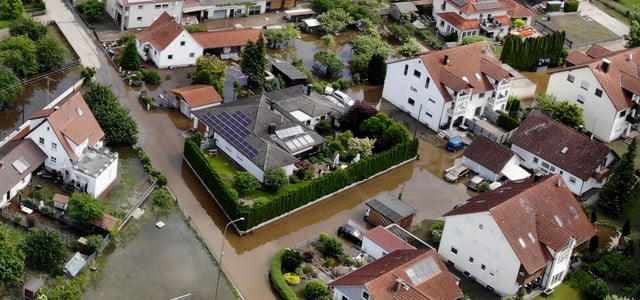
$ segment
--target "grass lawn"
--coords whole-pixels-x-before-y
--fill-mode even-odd
[[[58,41],[64,46],[66,50],[65,55],[65,62],[67,62],[67,60],[71,60],[79,58],[75,55],[75,53],[73,49],[61,32],[60,32],[56,26],[52,25],[48,25],[47,28],[47,36],[52,38]]]
[[[544,24],[558,31],[565,31],[566,35],[566,38],[572,41],[574,46],[615,38],[617,37],[617,35],[605,27],[595,21],[591,20],[588,21],[578,14],[568,14],[564,15],[554,15],[551,17],[551,21],[547,21],[543,20],[543,16],[537,16],[538,20]]]
[[[7,28],[11,25],[11,21],[9,20],[0,20],[0,29]]]
[[[634,5],[638,5],[640,4],[640,0],[619,0],[619,4],[620,3],[630,8],[634,6]]]
[[[28,233],[28,232],[25,228],[18,226],[6,225],[0,225],[1,226],[2,226],[3,230],[6,230],[7,236],[8,241],[12,244],[17,246],[18,245],[25,239]]]
[[[586,299],[581,296],[580,292],[572,287],[566,283],[562,283],[562,284],[555,288],[554,289],[554,293],[548,297],[538,296],[533,300],[542,300],[546,299],[553,300],[558,300],[571,299],[575,300]]]

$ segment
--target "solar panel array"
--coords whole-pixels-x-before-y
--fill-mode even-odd
[[[495,9],[502,8],[502,4],[496,1],[488,1],[484,2],[480,2],[473,4],[474,8],[477,10],[482,10]]]
[[[224,111],[216,115],[209,112],[203,115],[203,120],[211,126],[237,149],[241,151],[247,157],[251,158],[258,154],[258,152],[254,147],[247,143],[245,139],[251,132],[245,127],[251,123],[251,118],[239,111],[235,111],[234,113],[230,114]]]

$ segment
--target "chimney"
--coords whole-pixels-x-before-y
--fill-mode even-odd
[[[448,65],[449,61],[449,56],[445,54],[443,60],[444,65]]]
[[[58,106],[54,106],[54,110],[58,110],[60,107]]]
[[[611,63],[611,61],[605,58],[602,61],[602,63],[601,68],[604,73],[608,73]]]
[[[561,187],[562,185],[562,177],[560,176],[559,175],[557,183],[557,187]]]
[[[307,85],[307,89],[306,94],[307,96],[311,95],[312,90],[312,86],[311,85]]]
[[[268,127],[268,132],[270,135],[275,134],[276,130],[276,124],[274,123],[270,123]]]

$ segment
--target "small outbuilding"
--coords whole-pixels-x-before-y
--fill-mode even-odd
[[[69,200],[69,196],[64,195],[56,193],[53,197],[52,199],[54,207],[65,211],[67,210]]]
[[[308,33],[314,33],[318,32],[321,28],[321,24],[317,19],[313,18],[309,18],[301,20],[299,27],[300,26],[302,30]]]
[[[395,3],[391,3],[389,13],[393,19],[397,21],[401,21],[403,14],[409,13],[413,13],[418,12],[418,8],[411,2],[399,2]]]
[[[412,224],[412,222],[417,210],[409,205],[405,202],[399,199],[399,197],[390,193],[383,193],[370,200],[365,203],[368,207],[365,217],[366,221],[374,225],[379,225],[386,226],[390,224],[396,224],[407,230]]]
[[[298,22],[304,19],[312,17],[315,13],[312,9],[305,8],[301,8],[299,9],[295,9],[285,10],[285,17],[287,21],[292,22]]]
[[[282,79],[283,79],[285,83],[285,87],[280,87],[283,88],[293,86],[301,84],[306,84],[308,79],[306,75],[295,67],[291,62],[272,62],[272,73],[276,76],[280,75]]]
[[[193,118],[192,112],[218,105],[222,103],[223,99],[216,89],[210,85],[198,84],[174,89],[170,91],[180,100],[180,110],[186,117]]]
[[[65,273],[66,273],[72,277],[74,277],[83,269],[87,262],[86,260],[86,256],[80,253],[81,252],[76,252],[66,264],[65,263],[64,269]]]
[[[37,295],[37,293],[41,290],[44,285],[45,281],[43,278],[37,277],[32,277],[25,283],[24,288],[24,295],[23,299],[26,300],[32,300],[36,299]]]

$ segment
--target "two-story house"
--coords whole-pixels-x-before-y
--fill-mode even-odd
[[[380,299],[398,299],[453,300],[462,298],[463,294],[458,285],[460,279],[449,272],[446,266],[439,257],[435,249],[429,248],[425,249],[416,249],[396,250],[366,265],[331,282],[329,286],[333,288],[333,299],[343,300]]]
[[[606,145],[568,127],[537,111],[532,111],[518,128],[512,138],[511,150],[522,158],[521,166],[531,170],[535,173],[550,174],[559,174],[573,193],[580,196],[592,189],[601,188],[610,174],[613,163],[616,159],[616,153]]]
[[[560,100],[575,104],[583,108],[583,117],[586,130],[592,133],[595,138],[605,142],[609,142],[628,134],[633,130],[638,130],[640,122],[640,75],[637,70],[640,63],[640,47],[614,52],[610,51],[599,45],[594,45],[584,53],[576,51],[571,52],[567,58],[568,67],[552,71],[547,89],[547,93],[554,95]]]
[[[96,197],[103,193],[115,180],[117,176],[118,160],[118,154],[109,151],[103,144],[104,133],[81,94],[77,92],[66,101],[51,107],[46,107],[32,115],[28,121],[28,127],[15,138],[31,139],[48,157],[44,164],[45,169],[59,173],[66,183],[72,183],[75,188]]]
[[[497,39],[508,34],[513,17],[523,19],[527,25],[535,14],[532,11],[513,0],[433,0],[433,15],[438,32],[443,35],[455,34],[459,43],[464,37],[479,35]]]
[[[429,52],[418,56],[388,63],[382,96],[390,102],[433,130],[450,129],[455,125],[464,124],[466,119],[481,116],[485,110],[495,111],[505,109],[511,84],[512,75],[502,67],[497,56],[486,41],[444,50]]]
[[[596,234],[596,230],[559,174],[542,177],[538,176],[517,182],[512,182],[496,190],[478,195],[443,215],[445,224],[438,252],[443,260],[489,289],[502,296],[515,295],[521,286],[546,289],[556,287],[562,282],[569,270],[570,258],[576,248],[583,244]]]
[[[116,22],[120,30],[124,30],[148,27],[163,13],[167,13],[179,22],[181,22],[184,0],[169,1],[165,0],[106,0],[106,8],[107,14]]]
[[[203,47],[194,39],[192,35],[188,32],[170,15],[164,11],[151,25],[142,31],[136,34],[136,46],[139,54],[144,61],[151,61],[159,68],[164,68],[195,65],[196,61],[203,53]]]

